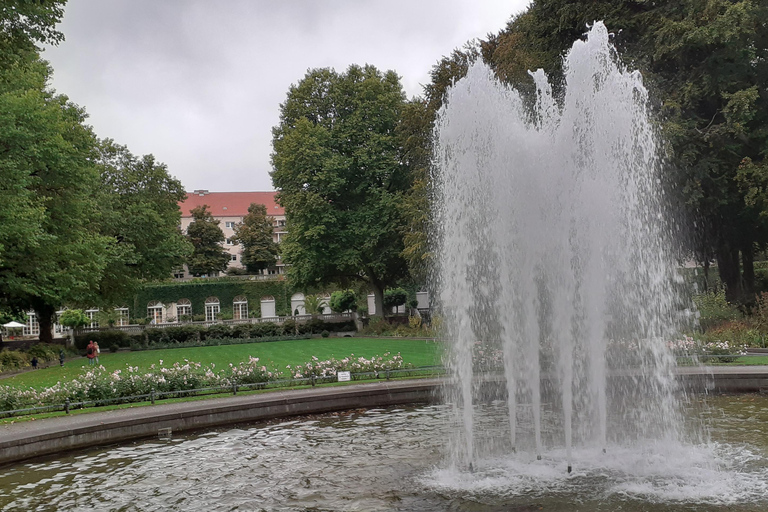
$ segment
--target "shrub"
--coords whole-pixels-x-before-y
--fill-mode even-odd
[[[330,334],[328,330],[323,330],[321,334],[322,337],[324,338],[328,338]]]
[[[407,291],[402,288],[395,288],[384,291],[383,306],[386,308],[394,308],[405,304],[408,299],[408,295]]]
[[[98,343],[100,347],[108,347],[115,344],[121,347],[128,347],[132,340],[132,336],[123,331],[113,330],[103,330],[77,335],[75,338],[75,347],[84,351],[90,339]]]
[[[59,350],[63,347],[56,345],[40,343],[34,345],[27,350],[27,353],[30,359],[35,356],[40,362],[47,362],[57,360],[58,358]]]
[[[342,291],[334,291],[331,295],[329,306],[333,312],[340,313],[349,310],[353,311],[357,309],[356,301],[357,299],[354,290],[344,290]]]
[[[69,310],[65,310],[61,315],[59,319],[59,323],[65,327],[74,328],[81,327],[89,324],[90,320],[85,314],[82,310],[76,309],[71,309]]]
[[[208,327],[204,334],[206,339],[214,338],[215,339],[232,338],[232,331],[230,327],[226,324],[215,324]]]
[[[25,353],[14,350],[2,350],[0,353],[0,364],[4,371],[13,370],[30,366],[30,357]]]
[[[282,330],[284,334],[288,335],[292,335],[296,333],[296,324],[295,320],[291,319],[288,319],[283,322],[282,326]],[[262,325],[264,324],[259,324]]]
[[[737,308],[726,300],[724,289],[717,291],[712,291],[702,294],[693,297],[693,301],[700,314],[699,323],[702,330],[706,331],[711,328],[720,324],[737,319],[741,316]]]
[[[120,348],[119,345],[115,344],[114,344],[109,347],[110,352],[114,353],[118,352]]]
[[[163,328],[151,328],[146,330],[147,338],[150,344],[164,343],[166,344],[179,343],[183,343],[199,339],[199,334],[206,328],[196,325],[180,325],[176,326]]]

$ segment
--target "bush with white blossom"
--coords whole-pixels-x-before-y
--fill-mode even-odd
[[[318,377],[335,376],[338,371],[349,371],[356,373],[380,371],[412,367],[404,362],[399,353],[393,356],[387,353],[382,356],[375,356],[369,359],[352,355],[344,358],[321,361],[315,357],[309,362],[282,371],[262,363],[259,358],[251,357],[246,361],[217,371],[214,364],[206,366],[185,359],[183,363],[177,362],[170,366],[164,366],[161,359],[158,365],[151,365],[148,371],[142,371],[137,367],[127,366],[123,370],[108,371],[102,366],[90,368],[75,379],[67,382],[59,382],[53,386],[40,390],[32,388],[17,388],[9,386],[0,386],[0,411],[55,404],[62,404],[68,399],[71,403],[128,398],[149,394],[153,390],[158,393],[172,393],[198,389],[262,383],[291,379],[309,378],[312,374]]]

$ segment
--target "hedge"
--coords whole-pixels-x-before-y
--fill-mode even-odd
[[[339,332],[356,330],[354,321],[340,322],[324,322],[319,319],[313,319],[303,324],[297,324],[292,320],[287,320],[282,324],[268,322],[233,324],[216,323],[207,327],[197,324],[183,324],[162,328],[146,328],[143,333],[131,334],[117,330],[105,330],[75,335],[75,346],[81,350],[85,349],[90,340],[97,342],[103,351],[115,347],[129,347],[133,348],[157,345],[192,344],[208,340],[227,339],[236,339],[245,340],[299,335],[320,334],[324,331]]]

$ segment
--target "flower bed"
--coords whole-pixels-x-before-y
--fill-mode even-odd
[[[138,367],[127,366],[124,370],[107,371],[103,366],[91,368],[76,379],[39,390],[31,388],[19,389],[8,386],[0,386],[0,411],[7,411],[30,407],[62,404],[68,400],[73,403],[121,399],[142,399],[151,392],[160,393],[170,393],[247,384],[266,383],[277,381],[308,378],[313,374],[317,377],[333,377],[339,371],[349,371],[356,373],[408,368],[413,365],[405,364],[399,353],[393,356],[387,353],[367,359],[353,355],[344,358],[320,361],[314,356],[312,361],[281,371],[260,362],[259,358],[252,357],[247,361],[217,371],[214,365],[206,366],[186,360],[182,363],[175,363],[171,366],[164,366],[162,360],[147,371],[140,371]]]
[[[668,346],[676,356],[681,357],[701,358],[706,362],[732,363],[739,357],[747,354],[746,349],[746,345],[740,345],[726,341],[718,341],[704,342],[696,340],[692,337],[685,335],[681,338],[668,343]]]

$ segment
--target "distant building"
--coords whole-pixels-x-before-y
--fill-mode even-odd
[[[268,216],[272,219],[274,231],[273,240],[279,244],[286,233],[286,222],[285,211],[275,200],[276,192],[210,192],[206,190],[196,190],[188,193],[185,201],[179,203],[181,210],[181,230],[185,233],[192,220],[191,210],[199,206],[206,205],[215,219],[220,221],[219,227],[223,230],[225,238],[224,246],[231,256],[231,260],[228,268],[244,268],[241,259],[241,248],[234,240],[234,228],[247,215],[249,206],[253,203],[265,205]],[[281,260],[276,260],[275,265],[265,270],[264,275],[276,275],[285,273],[285,266]],[[192,277],[185,267],[174,272],[174,277],[181,279]]]

